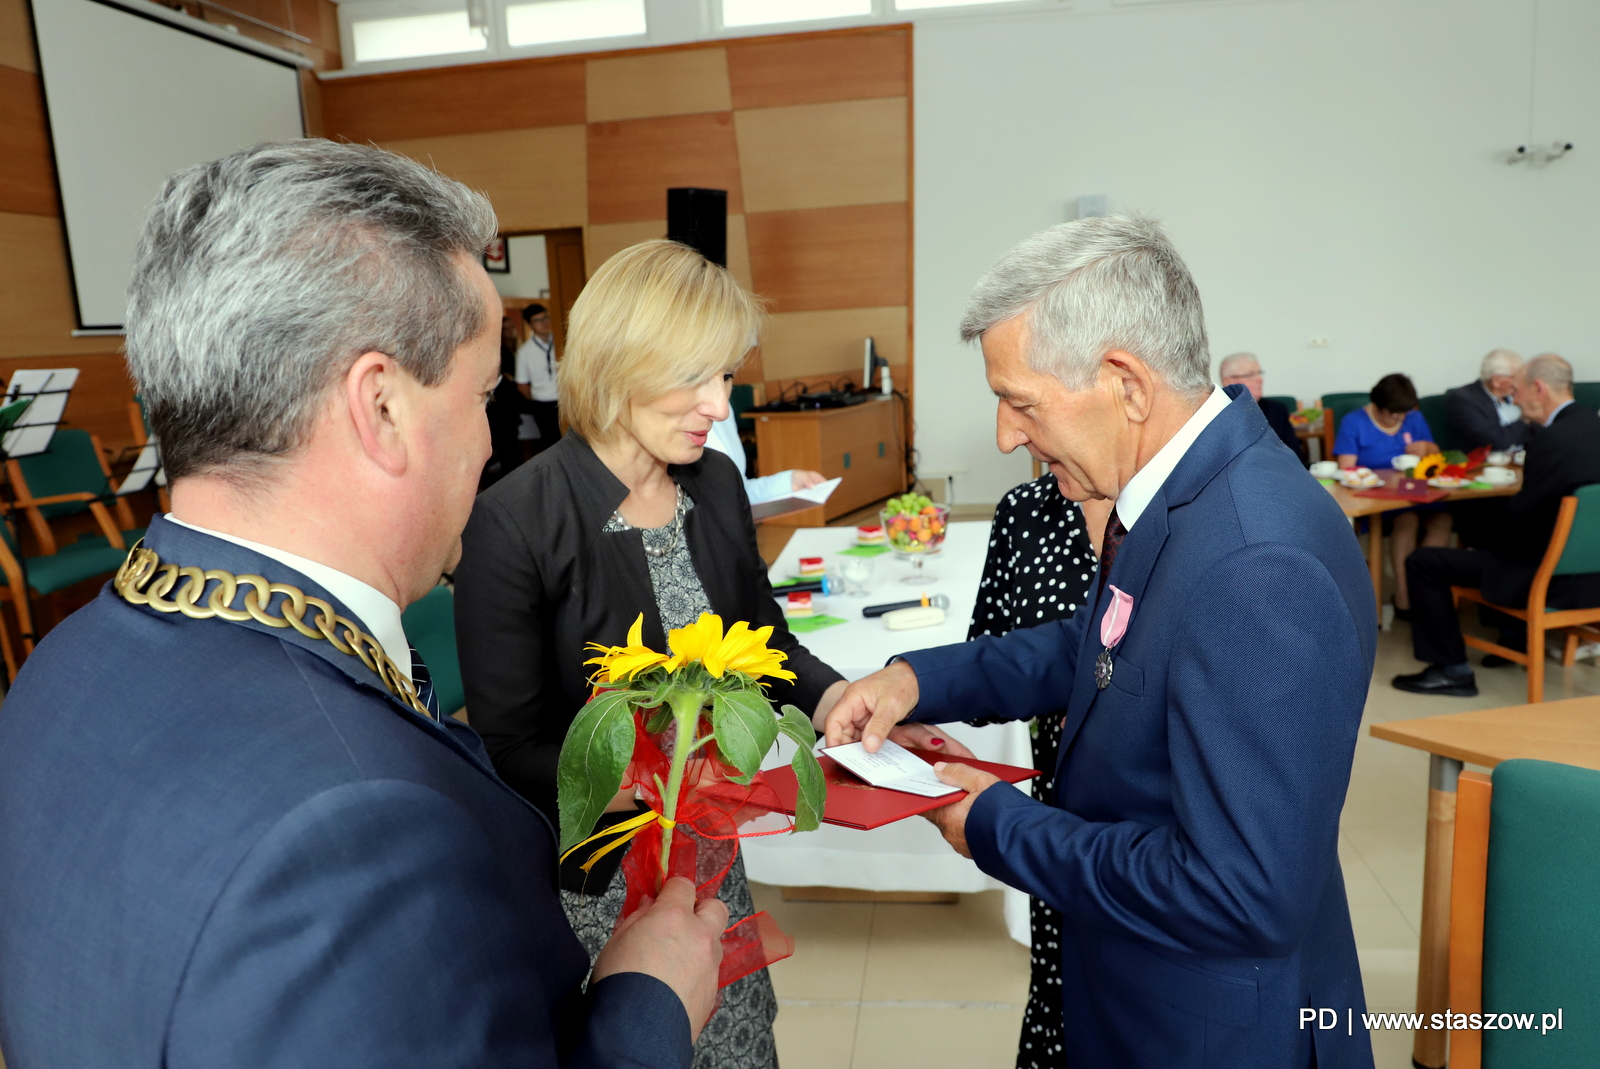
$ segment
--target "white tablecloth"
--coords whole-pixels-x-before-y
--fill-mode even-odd
[[[867,595],[817,598],[821,613],[844,618],[848,622],[797,636],[808,649],[852,681],[879,669],[893,656],[912,650],[965,641],[988,546],[989,522],[952,522],[942,551],[926,560],[924,569],[937,577],[923,586],[899,582],[913,567],[888,553],[872,558],[875,573]],[[949,848],[930,822],[915,817],[868,832],[825,825],[813,833],[747,839],[741,845],[750,879],[780,886],[827,886],[879,891],[974,892],[1005,887]],[[962,724],[948,725],[946,729],[982,759],[1028,767],[1032,762],[1028,727],[1013,723],[977,728]],[[839,552],[853,546],[854,528],[799,528],[769,572],[774,583],[797,574],[799,557],[823,556],[830,571],[837,567]],[[923,592],[947,594],[952,602],[943,625],[907,631],[888,631],[879,619],[862,619],[861,606],[914,599]],[[1011,935],[1025,945],[1029,943],[1027,896],[1006,887],[1006,919]],[[792,744],[783,739],[764,767],[785,766],[793,756]]]

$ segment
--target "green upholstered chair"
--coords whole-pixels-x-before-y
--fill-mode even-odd
[[[1367,404],[1370,399],[1370,391],[1327,394],[1322,396],[1321,403],[1324,409],[1323,454],[1326,459],[1335,459],[1333,449],[1339,422],[1350,412]]]
[[[85,431],[73,429],[57,429],[47,452],[6,461],[6,468],[16,496],[15,507],[25,513],[43,555],[55,554],[57,541],[48,521],[89,511],[94,515],[102,533],[91,539],[123,549],[143,531],[126,541],[121,532],[134,530],[134,519],[126,502],[115,496],[108,467],[96,437]],[[114,522],[110,510],[117,512]]]
[[[113,547],[106,541],[72,543],[49,555],[22,558],[8,521],[0,521],[0,586],[0,597],[13,603],[18,619],[18,628],[23,640],[23,657],[32,652],[35,642],[32,613],[27,591],[44,596],[94,577],[114,573],[126,558],[126,550]],[[18,665],[4,626],[0,620],[0,647],[9,679],[15,677]]]
[[[1449,425],[1447,414],[1447,402],[1444,394],[1423,396],[1419,401],[1419,408],[1432,433],[1433,441],[1443,450],[1453,450],[1461,448]]]
[[[1498,765],[1493,772],[1484,912],[1482,1005],[1485,1013],[1525,1014],[1561,1011],[1561,1030],[1496,1029],[1482,1033],[1484,1069],[1571,1069],[1600,1065],[1600,832],[1600,771],[1534,760],[1511,760]]]
[[[1284,395],[1269,395],[1263,397],[1263,400],[1275,401],[1285,406],[1291,414],[1295,413],[1299,408],[1299,402],[1295,397]]]
[[[1563,498],[1547,551],[1534,577],[1525,607],[1500,605],[1489,602],[1477,588],[1452,587],[1457,603],[1463,600],[1481,603],[1527,623],[1527,653],[1516,651],[1486,639],[1467,635],[1464,640],[1469,646],[1505,657],[1528,668],[1528,703],[1542,702],[1545,661],[1545,633],[1568,628],[1563,665],[1571,666],[1575,653],[1579,627],[1600,622],[1600,608],[1554,610],[1547,606],[1548,588],[1553,577],[1600,573],[1600,483],[1578,488],[1573,495]]]
[[[1574,398],[1577,403],[1594,411],[1600,411],[1600,382],[1576,382],[1573,387]]]
[[[449,716],[461,710],[466,705],[457,649],[454,621],[453,593],[442,584],[408,607],[402,615],[402,624],[408,638],[426,663],[442,715]]]

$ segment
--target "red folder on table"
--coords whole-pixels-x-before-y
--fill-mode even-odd
[[[1392,485],[1381,486],[1355,492],[1354,496],[1371,498],[1404,500],[1422,504],[1434,503],[1450,495],[1449,489],[1431,488],[1425,480],[1418,479],[1400,478]]]
[[[818,758],[827,784],[827,797],[823,819],[825,823],[863,830],[870,830],[950,804],[962,796],[958,793],[936,799],[868,785],[825,754]],[[912,753],[931,764],[942,761],[967,764],[997,776],[1009,783],[1018,783],[1040,775],[1038,770],[914,749]],[[792,769],[787,766],[760,773],[777,795],[783,811],[793,814],[797,793],[797,783]]]

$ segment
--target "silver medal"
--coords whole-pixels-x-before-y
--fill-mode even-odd
[[[1096,660],[1094,670],[1096,684],[1098,689],[1105,689],[1111,682],[1114,667],[1110,648],[1103,648],[1102,652]]]

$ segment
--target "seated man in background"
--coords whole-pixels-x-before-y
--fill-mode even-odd
[[[1573,368],[1559,356],[1547,353],[1528,362],[1516,375],[1515,399],[1524,417],[1543,427],[1528,444],[1523,487],[1508,500],[1504,520],[1486,550],[1422,547],[1412,553],[1407,563],[1411,599],[1414,656],[1429,665],[1423,672],[1395,676],[1393,687],[1416,693],[1474,696],[1478,693],[1450,591],[1452,585],[1479,588],[1493,603],[1524,606],[1533,577],[1548,547],[1562,498],[1584,485],[1600,483],[1600,415],[1573,403]],[[1600,605],[1600,574],[1557,577],[1551,581],[1548,605],[1554,609]],[[1501,644],[1516,648],[1517,639],[1503,633]],[[1509,663],[1498,656],[1487,668]]]
[[[262,145],[174,175],[156,201],[141,240],[129,292],[127,352],[172,480],[172,516],[157,516],[113,583],[47,637],[26,664],[0,713],[0,1037],[9,1068],[118,1066],[127,1069],[626,1066],[688,1069],[693,1036],[713,1009],[725,907],[677,879],[618,931],[592,968],[557,901],[555,836],[548,819],[497,778],[475,732],[439,713],[427,672],[403,634],[401,606],[426,594],[454,563],[490,443],[484,408],[500,374],[497,294],[478,261],[497,224],[484,197],[417,164],[375,148],[308,140]]]
[[[1468,452],[1486,445],[1494,450],[1512,451],[1526,444],[1535,433],[1534,426],[1523,419],[1523,414],[1513,398],[1517,374],[1524,364],[1522,358],[1510,349],[1494,349],[1481,361],[1479,381],[1445,391],[1447,422],[1459,448]]]
[[[1290,412],[1282,403],[1263,396],[1264,376],[1257,357],[1249,352],[1238,352],[1225,357],[1218,365],[1218,379],[1224,387],[1236,384],[1244,385],[1258,405],[1272,430],[1296,455],[1304,466],[1308,462],[1307,444],[1296,435],[1290,419]]]

